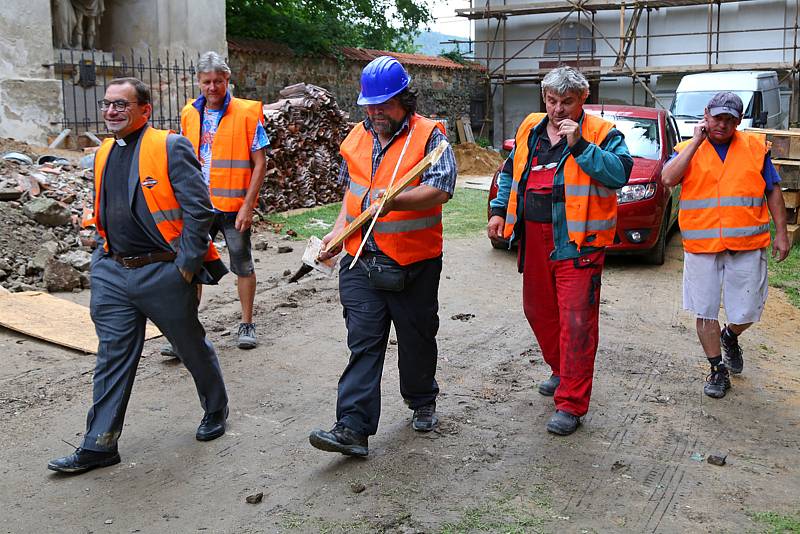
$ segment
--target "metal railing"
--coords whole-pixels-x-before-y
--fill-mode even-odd
[[[149,123],[158,128],[180,130],[180,111],[189,99],[197,92],[195,84],[195,61],[182,53],[171,57],[168,50],[164,58],[152,55],[149,50],[146,55],[136,55],[132,49],[128,55],[115,52],[87,51],[71,51],[60,51],[54,67],[55,76],[61,79],[62,92],[63,128],[72,130],[74,136],[85,132],[98,133],[107,132],[97,101],[103,99],[109,81],[115,78],[132,77],[140,79],[150,88],[153,110]]]

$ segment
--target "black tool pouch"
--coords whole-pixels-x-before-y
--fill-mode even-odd
[[[388,291],[398,292],[404,289],[408,273],[405,268],[399,265],[388,257],[380,256],[372,256],[364,261],[367,271],[370,284],[373,289]]]

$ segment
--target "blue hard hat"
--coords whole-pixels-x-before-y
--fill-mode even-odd
[[[362,72],[361,79],[361,90],[357,101],[358,105],[381,104],[403,91],[409,85],[411,78],[398,60],[390,56],[380,56],[366,65]]]

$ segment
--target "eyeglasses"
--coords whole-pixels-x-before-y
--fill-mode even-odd
[[[115,111],[119,112],[123,112],[129,107],[135,104],[138,104],[138,102],[134,102],[123,100],[109,101],[104,99],[97,102],[99,107],[100,111],[104,112],[108,110],[113,107]]]

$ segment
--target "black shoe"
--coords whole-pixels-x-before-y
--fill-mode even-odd
[[[732,332],[727,325],[722,331],[720,339],[723,350],[723,363],[731,374],[740,374],[743,370],[743,353],[738,341],[738,336]]]
[[[163,345],[160,351],[160,354],[169,358],[173,358],[175,359],[179,358],[177,353],[171,343],[166,343],[168,344]]]
[[[436,407],[436,403],[434,402],[418,408],[414,411],[412,418],[412,427],[415,431],[422,432],[429,432],[433,430],[438,423],[438,419],[435,413]]]
[[[225,409],[210,413],[205,414],[196,432],[196,439],[200,441],[211,441],[225,434],[226,426],[226,422],[229,412],[227,406]]]
[[[48,469],[64,473],[79,474],[100,467],[105,467],[117,464],[121,461],[119,454],[115,451],[110,452],[94,451],[81,448],[77,448],[73,454],[52,460],[48,464]]]
[[[724,363],[714,366],[712,366],[710,374],[706,377],[706,383],[704,386],[704,393],[708,396],[714,398],[722,398],[725,396],[726,392],[731,386],[728,369],[726,367]]]
[[[547,423],[546,428],[548,432],[559,435],[564,436],[574,433],[581,422],[579,417],[563,411],[557,410]]]
[[[556,390],[560,383],[560,377],[555,375],[551,375],[548,379],[540,383],[538,387],[538,390],[541,395],[548,396],[553,396]]]
[[[368,455],[368,438],[364,435],[356,432],[337,421],[329,433],[322,430],[313,430],[309,436],[309,441],[312,446],[318,449],[328,452],[338,452],[345,455],[364,457]]]

